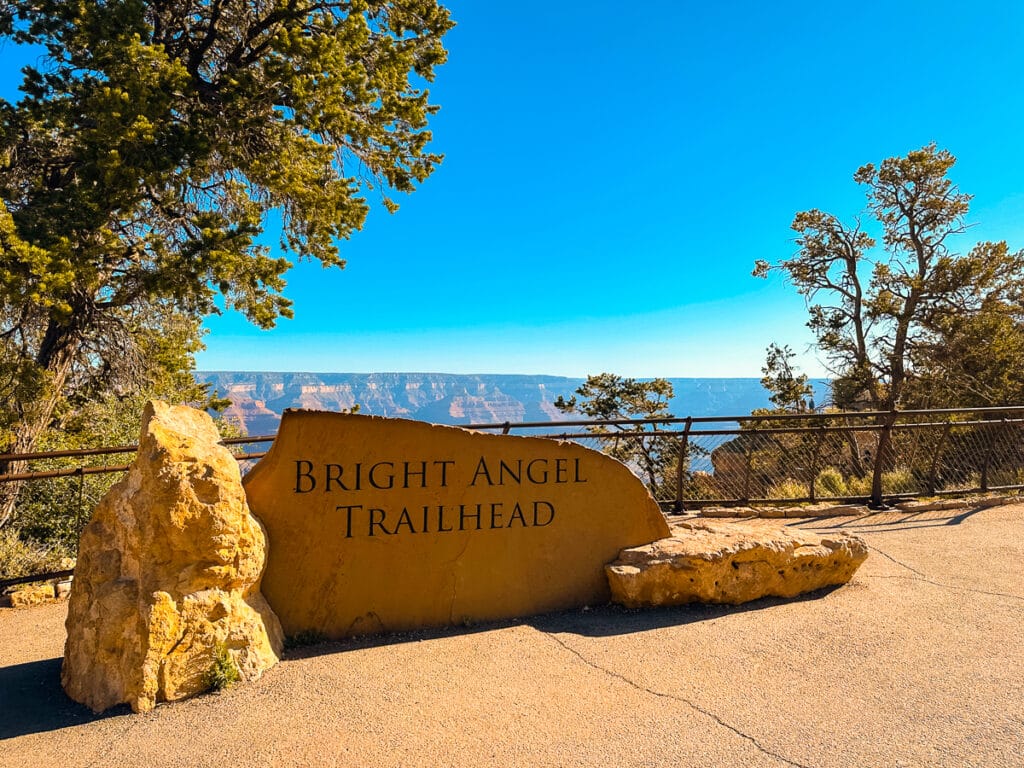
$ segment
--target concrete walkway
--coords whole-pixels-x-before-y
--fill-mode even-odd
[[[974,511],[878,514],[867,518],[802,523],[809,528],[839,527],[863,534],[873,551],[850,585],[795,601],[766,600],[738,608],[697,606],[640,613],[604,607],[487,626],[314,646],[291,654],[259,682],[136,715],[118,709],[98,717],[65,698],[58,684],[65,606],[0,611],[0,766],[308,766],[978,766],[1024,766],[1024,506]]]

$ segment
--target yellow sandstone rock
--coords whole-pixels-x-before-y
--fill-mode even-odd
[[[641,481],[623,464],[578,444],[535,438],[489,434],[398,419],[307,411],[286,411],[271,450],[244,480],[250,506],[267,527],[271,548],[262,588],[287,633],[316,632],[333,638],[519,616],[608,601],[610,594],[603,568],[624,548],[668,536],[666,521]]]
[[[237,464],[206,413],[153,401],[145,409],[138,453],[126,476],[101,501],[82,535],[76,572],[70,596],[62,683],[69,697],[99,711],[126,701],[136,712],[150,709],[159,701],[172,701],[200,693],[208,687],[207,677],[217,653],[227,649],[243,680],[251,680],[276,663],[284,641],[278,620],[259,591],[266,550],[264,530],[248,510]]]
[[[821,536],[772,521],[725,521],[694,519],[673,526],[672,536],[643,546],[623,550],[618,560],[608,566],[606,570],[614,601],[631,608],[684,604],[692,602],[739,604],[766,596],[793,597],[803,593],[848,582],[868,554],[867,546],[858,537],[844,533]]]
[[[22,586],[9,595],[10,605],[15,608],[36,605],[54,601],[55,599],[55,586],[51,583],[45,584]]]

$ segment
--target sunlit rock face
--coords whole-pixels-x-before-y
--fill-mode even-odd
[[[280,624],[259,590],[266,557],[266,538],[260,522],[249,513],[236,460],[219,442],[220,436],[208,414],[155,401],[145,407],[138,453],[126,476],[100,502],[82,536],[66,626],[68,634],[61,681],[69,697],[98,711],[126,702],[136,711],[150,710],[157,702],[181,699],[205,691],[216,655],[228,653],[242,680],[253,680],[277,662],[283,643]]]
[[[819,535],[772,521],[725,521],[697,519],[673,525],[671,536],[643,546],[623,550],[618,559],[606,568],[613,600],[630,608],[676,605],[694,602],[738,604],[768,596],[789,597],[848,582],[869,553],[861,538],[845,533]]]
[[[603,568],[623,549],[668,536],[667,522],[642,482],[622,463],[574,443],[480,432],[397,419],[312,411],[286,411],[272,449],[244,479],[249,503],[266,526],[271,547],[263,589],[288,635],[311,632],[334,638],[529,615],[565,608],[606,603],[610,596]]]

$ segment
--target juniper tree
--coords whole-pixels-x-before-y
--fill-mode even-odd
[[[1007,386],[1002,363],[1020,356],[1013,351],[1024,335],[1020,321],[1021,287],[1024,276],[1024,251],[1011,251],[1005,242],[980,242],[965,252],[956,251],[957,237],[965,233],[970,198],[947,177],[956,159],[931,143],[921,149],[857,169],[853,179],[866,188],[868,214],[875,222],[864,228],[859,218],[848,224],[832,214],[815,209],[796,214],[792,225],[799,251],[792,257],[773,264],[758,260],[753,274],[763,276],[780,269],[808,302],[809,327],[834,378],[832,400],[838,408],[864,405],[883,412],[902,407],[978,401],[978,396],[1004,400],[1011,391],[1020,396],[1024,370],[1014,362],[1013,386]],[[881,429],[872,488],[872,502],[881,503],[881,469],[890,455],[891,429]],[[988,355],[977,348],[988,340],[998,342],[998,354]],[[882,246],[866,231],[878,229]],[[880,420],[891,428],[892,416]]]
[[[435,111],[424,85],[447,56],[441,38],[452,25],[448,11],[432,0],[83,0],[0,0],[0,39],[44,49],[37,65],[26,67],[18,103],[0,102],[0,375],[9,382],[2,406],[9,429],[0,444],[0,452],[30,450],[83,370],[114,366],[137,346],[139,318],[180,314],[197,317],[231,307],[262,328],[291,313],[283,278],[292,258],[317,260],[326,267],[343,267],[338,243],[363,225],[372,197],[394,211],[393,192],[411,192],[442,159],[429,150],[428,118]],[[258,240],[272,211],[280,221],[281,256],[276,256]],[[0,487],[0,525],[12,515],[11,484]],[[17,468],[4,461],[0,474]]]
[[[657,378],[646,381],[623,377],[609,373],[590,375],[568,400],[560,395],[554,402],[555,407],[565,413],[576,413],[601,421],[672,418],[668,404],[674,394],[672,384],[667,379]],[[652,434],[651,438],[623,437],[602,438],[602,450],[617,459],[643,473],[652,492],[656,493],[665,481],[676,459],[677,438]],[[634,432],[649,430],[653,433],[660,432],[658,424],[635,425],[611,424],[600,424],[587,428],[591,432]]]
[[[864,401],[877,410],[888,410],[905,404],[914,378],[937,375],[943,364],[941,352],[958,333],[963,341],[971,337],[966,318],[978,318],[993,312],[1007,314],[1010,307],[1019,306],[1021,280],[1024,276],[1024,252],[1012,252],[1004,242],[981,242],[962,254],[954,249],[954,237],[965,232],[970,195],[961,192],[947,176],[956,158],[932,144],[907,155],[860,167],[853,178],[867,189],[867,212],[874,219],[881,234],[881,247],[856,218],[849,225],[834,215],[815,209],[796,214],[793,223],[798,249],[796,255],[773,264],[758,260],[753,274],[764,277],[772,270],[781,270],[808,302],[809,326],[833,377],[833,401],[839,408]]]

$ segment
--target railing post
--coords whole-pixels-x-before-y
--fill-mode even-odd
[[[84,467],[80,465],[76,469],[76,475],[78,479],[78,498],[76,520],[76,534],[79,539],[81,536],[83,527],[82,523],[84,500],[83,501],[84,491]]]
[[[687,417],[684,426],[683,432],[679,439],[678,455],[677,462],[676,495],[673,508],[674,512],[678,514],[683,512],[682,494],[683,494],[683,477],[685,468],[688,462],[688,443],[689,435],[692,425],[692,417]]]

